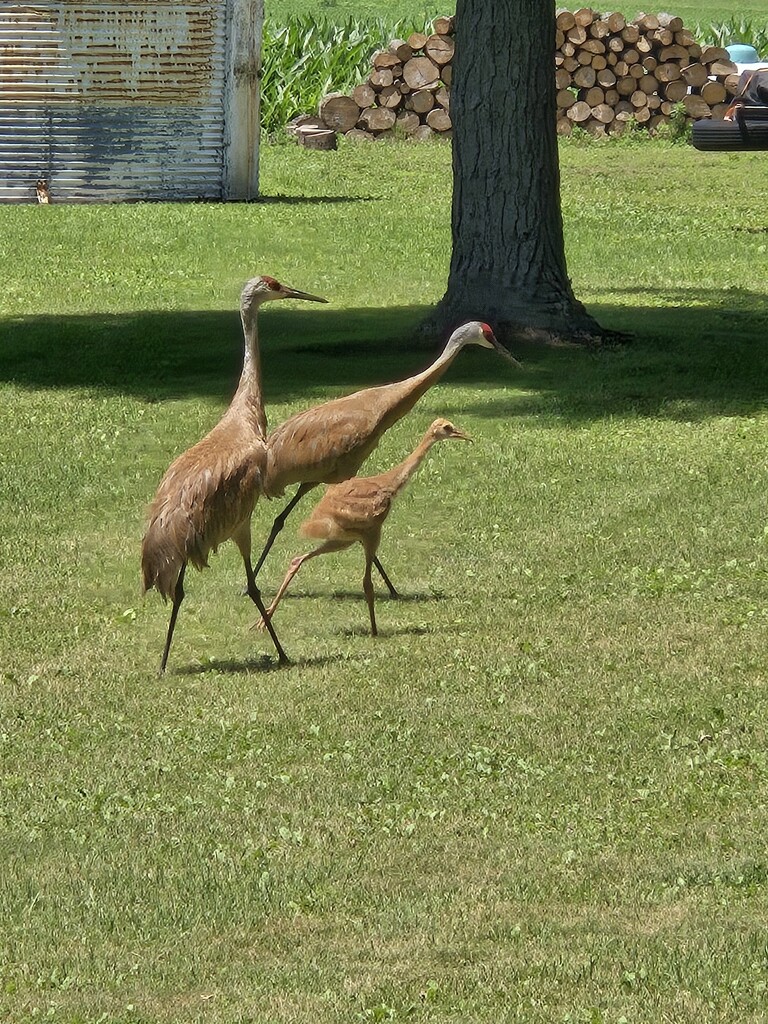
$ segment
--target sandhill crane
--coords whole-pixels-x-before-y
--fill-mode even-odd
[[[387,430],[410,411],[421,396],[443,376],[461,350],[468,344],[494,349],[519,368],[519,363],[501,346],[488,324],[472,320],[453,331],[439,357],[422,372],[399,382],[368,388],[295,414],[272,431],[268,436],[267,469],[264,493],[269,497],[281,496],[290,484],[299,483],[298,491],[274,521],[270,535],[255,568],[256,575],[291,511],[306,493],[320,483],[335,484],[353,477]],[[373,562],[393,597],[398,596],[375,555]]]
[[[275,610],[295,575],[307,560],[326,553],[343,550],[358,542],[362,545],[365,553],[365,570],[363,588],[368,605],[372,635],[377,636],[371,570],[380,541],[382,527],[395,499],[415,473],[432,446],[438,441],[451,439],[472,440],[469,436],[445,419],[439,418],[433,422],[417,447],[402,463],[387,471],[371,477],[355,477],[329,487],[301,528],[303,536],[324,540],[321,545],[309,552],[293,559],[285,577],[272,603],[257,624],[261,628],[268,628]]]
[[[264,275],[247,281],[240,296],[240,310],[244,339],[243,365],[239,383],[230,405],[218,424],[201,440],[173,461],[162,479],[149,510],[148,525],[142,542],[141,565],[144,592],[153,587],[173,603],[160,670],[165,670],[179,608],[184,597],[183,581],[188,561],[199,570],[207,566],[209,553],[231,537],[243,557],[247,580],[247,593],[263,614],[264,609],[251,563],[251,514],[261,492],[266,468],[266,419],[261,388],[261,371],[257,327],[257,310],[264,301],[290,298],[319,302],[328,300],[281,285],[276,279]],[[273,630],[269,630],[281,663],[288,660]]]

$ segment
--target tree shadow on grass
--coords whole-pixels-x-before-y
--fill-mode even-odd
[[[699,422],[712,416],[749,415],[764,408],[768,394],[768,296],[743,291],[697,292],[677,290],[664,295],[671,305],[638,307],[619,304],[595,304],[589,307],[600,323],[634,335],[628,344],[598,350],[532,346],[519,347],[517,354],[526,368],[516,385],[526,393],[500,397],[498,391],[471,404],[444,408],[447,416],[464,413],[492,419],[511,419],[535,415],[561,420],[585,421],[617,416],[637,416]],[[656,292],[614,291],[618,299],[647,297],[648,301],[659,301]]]
[[[194,396],[211,397],[226,403],[236,387],[242,363],[242,334],[238,311],[204,311],[168,312],[144,311],[118,314],[0,318],[0,380],[31,388],[81,388],[127,394],[149,402]],[[266,402],[285,402],[335,386],[342,392],[416,373],[431,357],[412,343],[412,334],[422,312],[418,309],[325,310],[271,307],[261,310],[259,324]]]
[[[668,289],[664,294],[639,290],[616,290],[616,301],[590,305],[590,310],[605,327],[635,335],[629,344],[600,350],[518,344],[514,349],[524,368],[519,371],[475,347],[461,354],[442,381],[471,387],[479,396],[468,405],[444,405],[445,415],[464,413],[506,420],[536,414],[579,421],[621,415],[695,419],[716,415],[746,415],[763,407],[768,396],[768,298],[743,290]],[[0,319],[0,380],[31,388],[76,388],[126,394],[148,402],[194,396],[216,399],[224,408],[236,385],[242,360],[242,340],[238,312],[148,312],[72,317],[29,317]],[[420,307],[339,310],[286,307],[263,309],[260,319],[266,404],[293,403],[302,406],[357,389],[406,377],[422,369],[441,347],[416,341],[414,331],[428,309]]]

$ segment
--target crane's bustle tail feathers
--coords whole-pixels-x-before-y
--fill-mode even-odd
[[[151,524],[143,538],[141,556],[142,590],[143,594],[155,587],[165,600],[173,599],[178,578],[186,559],[171,542],[167,534],[154,528],[155,524]]]

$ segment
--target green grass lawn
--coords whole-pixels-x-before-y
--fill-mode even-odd
[[[357,550],[307,564],[274,619],[293,666],[277,671],[269,640],[255,630],[235,547],[226,544],[205,574],[190,574],[167,677],[155,677],[169,612],[155,593],[139,598],[138,554],[145,508],[168,461],[214,424],[232,393],[241,360],[237,296],[246,277],[264,271],[332,300],[327,307],[272,306],[261,317],[265,386],[271,422],[315,401],[411,373],[433,354],[412,344],[411,331],[444,288],[449,253],[450,153],[446,145],[342,147],[336,154],[264,147],[261,204],[0,207],[4,286],[0,296],[0,754],[3,869],[0,875],[0,1019],[22,1024],[46,1018],[65,1024],[255,1024],[375,1021],[702,1024],[764,1021],[768,974],[768,762],[766,464],[768,178],[763,154],[705,154],[661,143],[562,146],[566,246],[575,290],[605,326],[635,334],[621,350],[521,349],[522,372],[477,349],[463,353],[445,378],[387,435],[367,466],[371,472],[400,460],[436,415],[447,415],[476,438],[473,447],[439,445],[387,521],[380,555],[404,600],[378,599],[379,640],[369,637]],[[299,550],[298,515],[280,537],[260,580],[268,597]],[[265,536],[276,505],[257,508],[255,543]]]

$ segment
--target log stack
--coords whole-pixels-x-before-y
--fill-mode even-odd
[[[698,44],[680,18],[667,14],[640,14],[629,22],[618,12],[601,15],[588,7],[576,11],[558,10],[556,16],[555,74],[557,93],[557,129],[560,134],[570,134],[576,125],[596,135],[620,133],[631,123],[653,130],[669,121],[677,105],[682,103],[686,120],[723,116],[738,79],[737,68],[723,48]]]
[[[366,140],[390,137],[400,133],[419,141],[436,136],[449,137],[451,133],[450,92],[454,46],[454,18],[449,16],[435,18],[430,32],[411,34],[407,40],[392,39],[387,48],[374,53],[366,81],[354,88],[349,96],[338,93],[328,94],[320,103],[319,116],[327,125],[351,138]]]
[[[557,101],[557,131],[569,135],[577,126],[595,135],[622,133],[630,123],[654,131],[667,122],[681,102],[686,120],[723,116],[738,79],[737,68],[723,48],[699,45],[680,18],[667,14],[640,14],[630,21],[617,12],[602,15],[589,8],[557,11],[554,67]],[[450,100],[455,18],[446,16],[435,19],[429,32],[412,34],[407,40],[392,39],[387,47],[373,54],[369,76],[349,94],[331,93],[322,99],[319,109],[320,123],[353,139],[370,140],[402,134],[417,140],[451,136]]]

